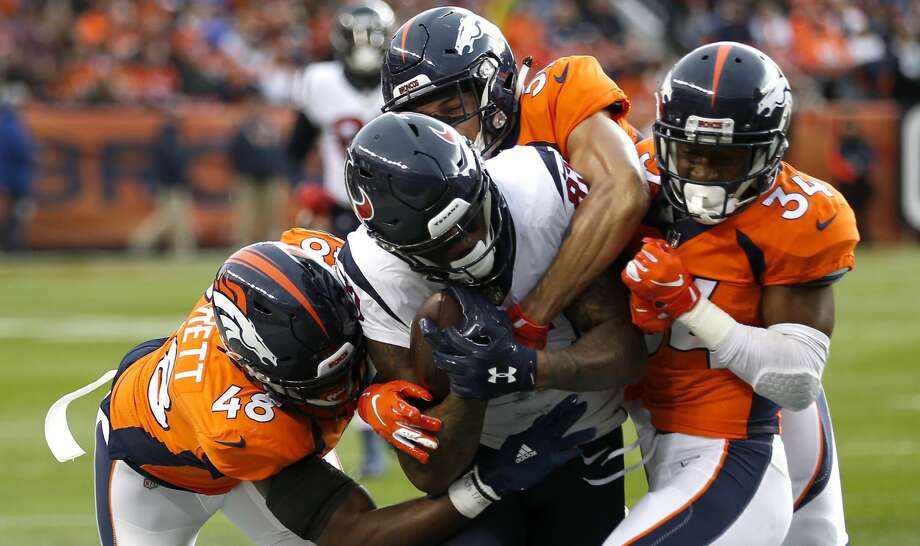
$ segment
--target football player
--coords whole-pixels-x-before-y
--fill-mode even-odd
[[[484,162],[457,130],[433,118],[416,113],[386,113],[362,128],[348,149],[345,178],[353,207],[363,226],[349,235],[338,264],[359,305],[361,324],[373,362],[385,379],[415,379],[410,327],[423,302],[450,282],[475,288],[492,306],[517,300],[530,291],[556,256],[576,209],[565,188],[570,181],[581,185],[581,179],[550,145],[516,146]],[[516,543],[539,544],[598,544],[623,516],[622,437],[619,428],[626,416],[621,406],[621,387],[641,375],[645,352],[637,332],[624,314],[625,289],[603,276],[552,322],[547,342],[551,351],[538,351],[517,343],[512,335],[491,339],[489,351],[502,357],[470,374],[451,369],[451,394],[426,412],[445,421],[436,448],[424,466],[402,453],[399,459],[411,481],[424,492],[440,493],[469,466],[477,454],[488,454],[567,394],[576,391],[589,408],[573,428],[594,427],[598,434],[581,446],[582,457],[566,465],[529,493],[506,501],[450,544]],[[380,397],[383,413],[391,406]]]
[[[385,111],[413,111],[428,114],[448,124],[470,139],[486,159],[511,146],[541,143],[555,148],[585,180],[565,182],[566,198],[577,204],[584,200],[572,222],[570,235],[560,249],[558,256],[534,289],[511,302],[508,310],[520,338],[532,346],[542,349],[551,320],[568,306],[624,249],[649,206],[649,199],[633,144],[638,136],[625,119],[630,107],[628,98],[605,73],[594,56],[561,57],[538,72],[524,88],[530,66],[527,58],[519,71],[510,46],[498,28],[488,20],[460,7],[439,7],[417,14],[399,29],[388,47],[382,72]],[[585,184],[591,187],[590,197]]]
[[[345,148],[360,128],[371,119],[379,115],[382,104],[380,80],[380,69],[387,43],[395,28],[395,18],[392,10],[385,2],[378,0],[367,0],[340,8],[335,17],[331,37],[335,60],[310,64],[302,71],[293,76],[288,92],[298,112],[288,145],[289,156],[296,163],[300,163],[311,148],[318,144],[323,167],[323,186],[334,202],[328,211],[329,230],[342,237],[359,225],[351,210],[345,189],[343,170]]]
[[[593,430],[562,436],[587,408],[570,397],[562,401],[529,429],[507,439],[495,458],[478,463],[444,495],[377,509],[363,489],[322,458],[333,450],[351,416],[366,377],[365,348],[354,305],[337,277],[333,264],[343,242],[323,232],[298,231],[299,247],[278,242],[257,243],[237,251],[221,266],[213,283],[172,336],[139,344],[124,357],[114,378],[113,387],[101,404],[96,431],[95,475],[97,519],[102,545],[193,545],[201,527],[218,509],[258,544],[428,544],[445,539],[502,496],[530,486],[578,453],[575,446],[593,435]],[[515,460],[523,445],[534,452],[525,462]]]
[[[701,46],[678,61],[660,86],[654,136],[638,146],[656,196],[648,222],[662,238],[647,238],[621,278],[630,287],[633,321],[648,334],[649,370],[642,384],[642,398],[657,436],[648,466],[649,492],[604,544],[842,544],[847,543],[836,449],[821,377],[827,360],[834,321],[833,284],[854,266],[854,248],[859,239],[852,210],[835,189],[783,162],[792,107],[791,87],[778,66],[762,52],[740,43],[722,42]]]

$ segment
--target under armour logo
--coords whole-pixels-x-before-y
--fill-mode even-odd
[[[496,367],[489,368],[490,377],[488,378],[488,382],[493,384],[497,383],[498,378],[504,378],[506,383],[512,383],[516,381],[515,374],[517,368],[509,366],[507,372],[498,372]]]
[[[539,454],[534,450],[525,444],[522,444],[516,456],[515,461],[516,464],[533,457]]]

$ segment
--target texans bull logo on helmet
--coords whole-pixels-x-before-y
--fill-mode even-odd
[[[362,188],[358,187],[358,190],[360,194],[360,201],[355,195],[351,194],[353,209],[360,220],[365,221],[373,219],[374,215],[374,207],[367,194]]]

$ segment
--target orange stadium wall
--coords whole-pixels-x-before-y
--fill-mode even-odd
[[[39,145],[39,174],[35,186],[37,209],[29,230],[29,243],[32,248],[125,248],[132,232],[152,210],[149,149],[165,117],[161,112],[138,107],[100,107],[70,108],[32,104],[24,112],[25,121]],[[200,245],[227,245],[235,212],[230,201],[233,173],[226,156],[226,144],[252,107],[213,104],[187,107],[177,111],[183,138],[190,156],[188,177],[194,192],[196,205],[194,225]],[[268,114],[276,117],[286,135],[293,118],[289,110],[271,109]],[[294,211],[280,211],[288,222]]]
[[[39,176],[36,185],[37,211],[28,233],[31,248],[120,248],[125,246],[132,232],[153,208],[149,176],[149,146],[164,118],[161,112],[137,107],[99,107],[69,108],[32,104],[23,114],[40,147]],[[788,159],[799,169],[833,183],[833,170],[829,162],[836,134],[845,120],[853,119],[871,139],[877,162],[872,178],[874,197],[868,217],[876,240],[897,240],[904,232],[900,202],[899,172],[901,111],[892,102],[840,104],[801,110],[796,115]],[[229,199],[233,175],[226,157],[225,145],[242,119],[252,110],[248,106],[194,105],[178,111],[183,134],[190,147],[189,177],[196,196],[195,227],[200,245],[229,245],[227,226],[233,222],[234,212]],[[290,111],[278,108],[271,111],[287,132],[293,117]],[[294,211],[281,211],[289,224]]]
[[[873,239],[881,241],[894,241],[905,237],[907,228],[902,216],[900,159],[901,155],[901,122],[902,112],[896,103],[886,101],[860,102],[837,102],[825,106],[798,110],[794,118],[790,139],[791,147],[786,158],[794,167],[810,175],[835,184],[835,150],[841,130],[846,123],[854,122],[871,146],[876,160],[870,175],[872,195],[867,214]],[[920,147],[914,153],[920,152]]]

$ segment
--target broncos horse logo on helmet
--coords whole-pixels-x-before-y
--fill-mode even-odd
[[[370,235],[384,249],[407,262],[413,270],[439,282],[451,280],[473,286],[500,285],[514,260],[514,234],[512,222],[504,200],[485,170],[478,155],[455,129],[431,117],[414,113],[384,113],[360,130],[348,149],[346,157],[346,185],[353,204],[372,202],[374,215],[360,219]]]
[[[242,248],[224,262],[207,294],[213,306],[219,334],[228,356],[254,381],[280,402],[319,407],[333,407],[352,401],[360,394],[365,382],[364,342],[353,303],[329,266],[313,259],[297,247],[275,242],[261,242]]]
[[[456,7],[439,7],[422,12],[403,24],[389,44],[382,70],[382,85],[385,103],[383,111],[412,111],[417,104],[443,97],[470,94],[476,98],[476,107],[458,116],[438,119],[454,126],[478,115],[480,123],[479,134],[473,142],[474,148],[488,158],[513,131],[523,79],[519,75],[511,49],[501,32],[493,23],[465,9]]]
[[[703,224],[715,224],[747,207],[772,186],[781,167],[781,160],[788,146],[786,134],[791,121],[792,99],[789,84],[779,67],[766,55],[753,47],[733,42],[719,42],[702,46],[684,56],[666,76],[657,94],[658,115],[654,130],[658,166],[661,172],[661,184],[665,195],[672,206]],[[719,179],[695,179],[690,167],[694,161],[714,163],[719,160],[725,167]]]

